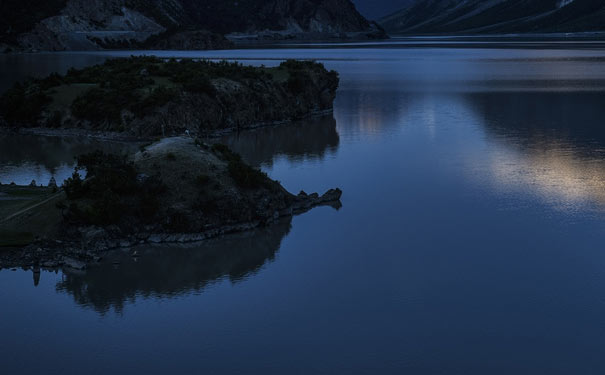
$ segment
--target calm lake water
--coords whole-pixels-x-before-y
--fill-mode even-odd
[[[146,248],[136,262],[126,253],[114,254],[100,266],[85,272],[43,272],[38,281],[27,271],[0,270],[0,349],[3,373],[37,373],[390,374],[600,374],[605,372],[605,50],[585,48],[416,48],[376,45],[371,48],[308,48],[160,53],[164,55],[238,59],[250,64],[274,65],[284,58],[316,58],[340,73],[341,79],[333,116],[281,127],[266,128],[231,136],[223,140],[292,191],[322,192],[336,186],[344,191],[341,210],[323,207],[266,229],[189,246]],[[6,136],[0,140],[0,180],[29,181],[70,172],[73,155],[94,146],[83,140],[36,140]],[[0,68],[16,77],[102,61],[108,54],[0,56]]]

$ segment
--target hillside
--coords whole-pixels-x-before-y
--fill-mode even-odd
[[[599,0],[465,0],[461,1],[449,0],[415,0],[397,12],[381,19],[379,23],[390,33],[415,34],[462,33],[510,33],[541,32],[570,32],[601,31],[605,30],[605,3]]]
[[[21,50],[87,50],[103,48],[214,49],[230,48],[231,44],[223,35],[237,33],[247,37],[267,39],[302,38],[372,38],[385,36],[382,29],[359,14],[350,0],[244,0],[236,1],[202,0],[52,0],[47,2],[6,0],[0,4],[0,47]],[[193,35],[185,33],[199,32]]]

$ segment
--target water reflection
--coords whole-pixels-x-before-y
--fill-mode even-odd
[[[0,79],[0,94],[14,85],[16,82],[20,82],[29,77],[41,78],[55,72],[62,74],[66,73],[69,68],[80,68],[104,62],[108,56],[99,54],[87,53],[44,53],[34,54],[27,53],[23,54],[0,54],[0,67],[2,67],[2,79]]]
[[[517,92],[515,93],[482,93],[467,96],[468,104],[481,116],[491,144],[489,166],[495,183],[501,187],[527,187],[557,207],[568,210],[577,208],[585,202],[595,202],[605,208],[605,129],[602,123],[605,94],[588,92],[554,93]]]
[[[357,135],[365,137],[382,134],[402,125],[401,119],[405,118],[406,116],[418,102],[418,95],[413,95],[409,93],[393,90],[388,90],[380,92],[375,92],[368,90],[366,86],[361,85],[356,87],[348,87],[338,92],[335,107],[335,115],[339,123],[346,123],[346,132],[351,135]]]
[[[290,161],[300,161],[314,159],[322,159],[327,155],[334,154],[338,147],[340,139],[336,127],[336,121],[332,115],[319,117],[284,125],[265,127],[224,137],[222,141],[244,157],[247,162],[255,166],[266,165],[271,166],[275,157],[283,155]]]
[[[130,143],[99,141],[84,137],[48,137],[5,133],[0,135],[0,183],[7,183],[14,182],[22,186],[28,184],[34,179],[40,184],[46,184],[53,176],[59,183],[72,174],[76,156],[99,149],[118,153],[131,151],[137,149],[138,144]]]
[[[127,303],[134,303],[137,298],[169,298],[193,292],[201,292],[210,285],[226,278],[233,283],[237,283],[256,273],[267,263],[273,261],[284,237],[289,233],[291,226],[291,219],[259,230],[225,237],[190,246],[156,246],[135,249],[142,255],[137,258],[131,257],[130,253],[118,253],[108,256],[103,263],[84,272],[66,271],[62,281],[57,284],[57,291],[72,295],[77,303],[103,314],[113,309],[118,312],[123,311]]]

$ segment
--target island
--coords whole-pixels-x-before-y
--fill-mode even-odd
[[[32,79],[24,83],[19,83],[0,97],[0,128],[48,134],[64,135],[77,133],[108,136],[130,139],[150,139],[186,133],[195,136],[213,136],[231,131],[286,122],[331,112],[339,81],[336,71],[328,71],[322,64],[311,61],[288,60],[275,67],[254,67],[226,61],[217,62],[189,59],[161,59],[156,57],[142,56],[123,59],[110,59],[103,64],[81,69],[71,69],[64,75],[54,74],[42,79]]]
[[[109,249],[127,248],[146,243],[178,243],[195,242],[226,234],[245,231],[266,226],[321,205],[328,205],[339,209],[342,191],[334,188],[323,194],[301,192],[296,195],[290,193],[260,170],[251,167],[238,155],[222,144],[208,144],[199,139],[182,136],[165,138],[141,147],[139,151],[130,155],[107,154],[98,151],[80,156],[74,173],[61,187],[53,186],[48,187],[0,185],[0,198],[3,217],[0,221],[0,246],[5,247],[0,253],[0,268],[29,267],[35,269],[64,266],[80,269],[100,260]]]

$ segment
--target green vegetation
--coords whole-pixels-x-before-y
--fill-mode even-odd
[[[35,238],[33,234],[29,232],[0,231],[0,247],[20,247],[25,246],[33,242]]]
[[[40,187],[20,186],[2,185],[0,188],[0,195],[3,197],[0,200],[0,221],[5,218],[21,210],[23,210],[40,202],[50,197],[54,192],[52,188]]]
[[[53,188],[45,187],[2,185],[0,189],[0,247],[19,247],[31,243],[34,239],[33,232],[37,236],[43,236],[54,233],[55,224],[60,221],[60,211],[55,206],[65,195]]]
[[[41,113],[45,106],[51,102],[50,96],[43,90],[39,84],[33,83],[24,85],[17,84],[5,93],[0,100],[0,113],[8,123],[17,126],[26,124],[35,123],[39,120]]]
[[[84,155],[78,158],[78,166],[72,177],[65,181],[64,187],[68,200],[68,219],[79,223],[95,225],[119,225],[123,227],[127,227],[132,224],[147,223],[153,220],[159,209],[159,197],[166,188],[157,177],[138,176],[134,164],[128,161],[125,157],[107,154],[98,151],[93,153]],[[82,179],[80,173],[83,169],[87,171],[86,179]],[[128,222],[134,219],[136,223]]]
[[[203,186],[207,185],[210,181],[210,177],[207,175],[203,174],[197,176],[195,181],[199,186]]]
[[[322,64],[310,61],[287,60],[280,65],[280,69],[284,69],[288,72],[287,85],[288,89],[293,93],[297,95],[304,93],[308,88],[308,83],[311,79],[311,73],[320,71],[325,68]],[[334,71],[327,72],[327,79],[336,83],[338,82],[338,73]]]
[[[330,97],[321,94],[328,88],[333,96],[338,84],[338,73],[326,71],[323,65],[315,62],[289,60],[274,68],[245,66],[238,63],[184,59],[180,60],[144,56],[108,60],[103,64],[81,69],[70,69],[65,75],[53,74],[43,79],[33,79],[15,86],[0,98],[0,125],[18,127],[39,127],[56,128],[65,127],[130,133],[139,136],[153,136],[179,133],[192,124],[191,131],[202,133],[224,127],[244,127],[249,124],[267,123],[302,117],[317,110],[332,107]]]
[[[275,188],[276,182],[271,180],[265,173],[250,166],[243,161],[240,155],[230,150],[227,146],[220,144],[215,144],[211,147],[213,152],[222,159],[228,162],[228,170],[230,175],[239,187],[252,189],[262,187],[271,188]]]

